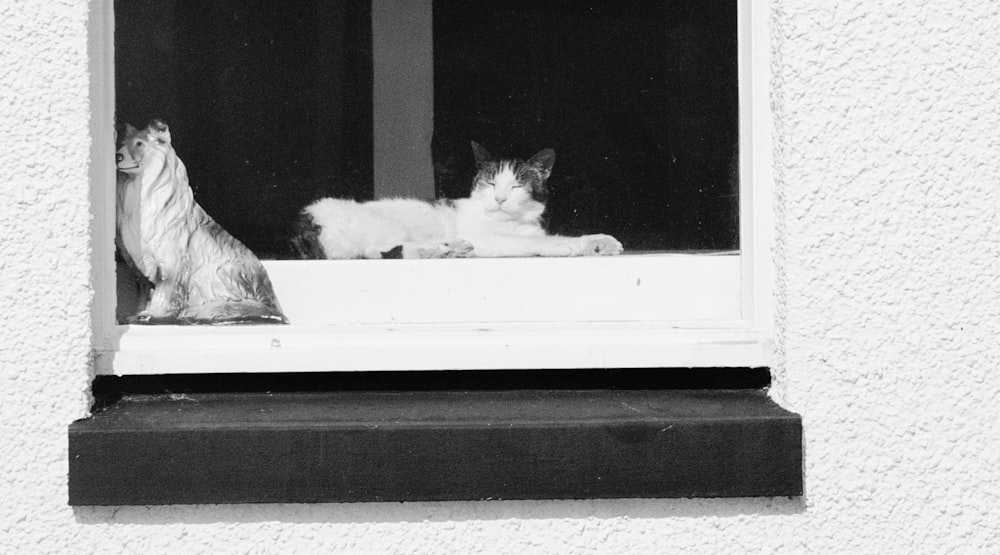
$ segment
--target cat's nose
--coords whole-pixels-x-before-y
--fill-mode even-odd
[[[496,197],[496,201],[498,205],[501,205],[507,200],[506,197]]]
[[[116,153],[116,161],[117,163],[121,163],[124,159],[124,158],[123,154],[119,153]]]

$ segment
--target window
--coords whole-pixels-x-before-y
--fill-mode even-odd
[[[341,3],[299,2],[251,13],[240,3],[104,2],[91,22],[95,312],[97,369],[95,414],[69,426],[69,498],[73,505],[802,495],[801,419],[768,399],[771,328],[767,81],[767,52],[766,13],[745,0],[711,3],[669,0],[630,3],[550,1],[349,0]],[[293,261],[284,249],[282,226],[310,196],[460,195],[470,163],[463,133],[498,150],[558,149],[550,222],[555,232],[608,232],[620,235],[629,251],[618,257],[335,261]],[[127,281],[114,262],[113,125],[118,120],[167,118],[200,203],[262,257],[291,326],[130,326],[117,324],[116,310],[127,309]]]
[[[95,79],[95,184],[114,181],[112,122],[141,124],[155,116],[170,123],[176,149],[188,168],[197,201],[264,260],[291,326],[231,327],[124,326],[116,324],[115,305],[127,310],[128,300],[114,288],[112,254],[104,250],[95,257],[100,308],[98,372],[120,374],[195,372],[706,366],[767,366],[770,360],[767,80],[751,67],[767,67],[760,13],[745,0],[713,3],[667,0],[631,3],[538,1],[300,2],[273,7],[177,0],[170,2],[117,2],[95,37],[105,79]],[[315,197],[458,196],[466,191],[473,170],[469,139],[522,158],[545,146],[557,149],[549,217],[551,231],[568,234],[610,232],[626,243],[626,255],[606,258],[341,261],[294,261],[287,247],[287,228],[299,209]],[[102,248],[108,249],[114,232],[114,193],[94,187]]]

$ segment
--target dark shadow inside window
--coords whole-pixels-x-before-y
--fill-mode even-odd
[[[469,139],[525,157],[542,148],[555,148],[557,159],[550,185],[552,192],[546,214],[551,232],[572,235],[601,232],[617,236],[629,250],[726,250],[738,248],[738,123],[736,5],[733,1],[665,0],[614,2],[603,0],[488,0],[473,2],[434,1],[435,161],[438,195],[452,196],[464,193],[473,173]]]
[[[370,0],[265,2],[177,0],[119,0],[115,2],[116,122],[142,127],[152,118],[160,118],[170,126],[175,150],[186,165],[196,199],[211,216],[262,258],[291,258],[288,240],[290,224],[304,205],[323,196],[365,199],[372,195],[372,69]]]

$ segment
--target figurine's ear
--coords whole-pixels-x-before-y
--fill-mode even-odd
[[[168,126],[160,120],[154,119],[147,125],[147,131],[150,135],[152,137],[161,143],[170,144],[171,140],[170,132]]]
[[[555,152],[551,149],[544,149],[536,154],[530,159],[526,163],[536,168],[543,174],[543,179],[547,179],[551,175],[551,171],[555,160]]]
[[[126,123],[124,135],[125,139],[134,135],[138,132],[137,129],[130,124]]]
[[[472,140],[471,144],[475,159],[477,167],[480,167],[491,160],[491,155],[486,149],[476,142]]]

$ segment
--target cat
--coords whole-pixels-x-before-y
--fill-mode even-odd
[[[195,202],[185,166],[172,148],[169,127],[161,121],[154,120],[142,131],[128,125],[121,146],[116,155],[117,173],[116,243],[126,262],[154,286],[144,309],[125,321],[139,324],[162,323],[203,324],[260,323],[284,324],[289,322],[282,312],[265,269],[253,253],[218,224]]]
[[[577,237],[549,235],[544,228],[543,219],[548,192],[546,185],[556,158],[553,149],[542,150],[526,161],[518,159],[494,159],[484,147],[473,141],[472,146],[477,172],[470,195],[466,198],[430,202],[417,199],[397,198],[362,202],[330,198],[321,199],[305,207],[300,214],[292,244],[300,257],[333,259],[378,258],[524,257],[533,256],[560,257],[622,254],[623,245],[611,235],[600,234]]]

